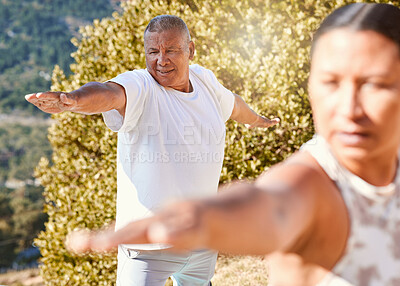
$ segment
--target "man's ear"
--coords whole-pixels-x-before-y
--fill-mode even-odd
[[[189,44],[189,59],[192,60],[193,60],[195,51],[195,45],[193,41],[190,41]]]

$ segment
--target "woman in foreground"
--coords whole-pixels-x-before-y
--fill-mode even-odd
[[[309,92],[317,135],[286,161],[272,168],[253,183],[244,183],[232,185],[215,197],[204,200],[178,202],[149,218],[131,223],[115,233],[112,229],[102,232],[74,232],[67,238],[67,245],[74,252],[105,251],[125,243],[168,243],[179,249],[210,248],[230,253],[249,254],[266,254],[270,269],[270,285],[400,285],[400,171],[398,156],[400,144],[400,9],[388,4],[364,4],[358,3],[340,8],[327,17],[315,35],[312,50],[311,71],[309,81]]]

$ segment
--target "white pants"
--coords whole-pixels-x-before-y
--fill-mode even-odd
[[[171,277],[175,286],[205,286],[210,285],[210,281],[214,273],[217,257],[217,253],[209,250],[200,250],[187,253],[173,253],[167,250],[137,251],[127,249],[124,247],[119,246],[118,251],[117,286],[164,286],[168,277]]]

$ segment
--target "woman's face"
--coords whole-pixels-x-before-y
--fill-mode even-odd
[[[312,60],[309,87],[310,96],[317,132],[327,140],[336,155],[342,158],[357,160],[383,158],[392,158],[396,155],[400,145],[400,55],[399,48],[393,41],[374,31],[353,31],[347,28],[340,28],[329,32],[321,36],[316,44]]]

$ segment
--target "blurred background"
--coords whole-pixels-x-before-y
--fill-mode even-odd
[[[119,1],[101,0],[49,0],[45,1],[23,0],[0,0],[0,273],[38,267],[39,250],[33,244],[33,240],[44,227],[47,216],[43,211],[43,188],[38,180],[34,178],[34,170],[42,156],[50,159],[52,151],[47,136],[47,130],[51,122],[50,117],[25,101],[24,95],[32,92],[50,90],[52,72],[55,65],[59,65],[66,73],[70,74],[69,66],[74,61],[70,54],[78,49],[70,42],[73,36],[80,40],[79,27],[92,23],[93,19],[111,16],[112,12],[120,9]]]

